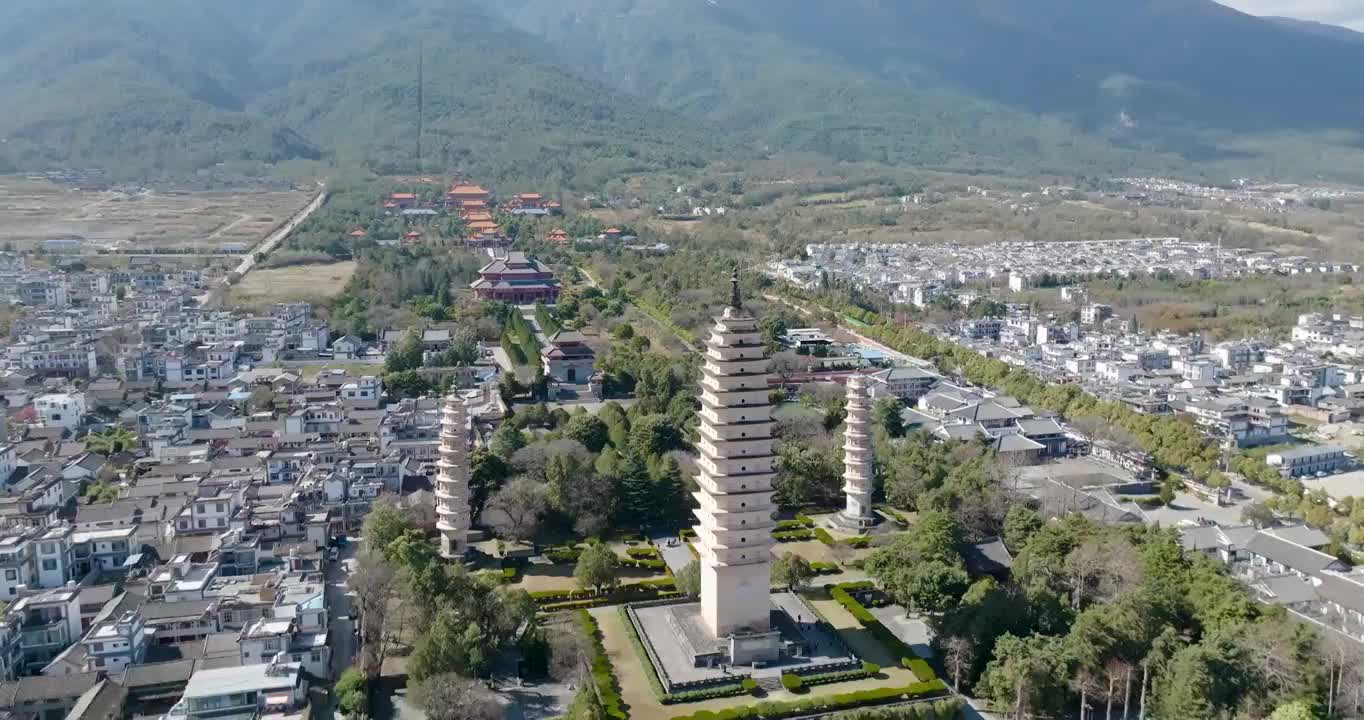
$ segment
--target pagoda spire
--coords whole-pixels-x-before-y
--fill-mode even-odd
[[[731,290],[730,307],[736,310],[742,309],[742,303],[739,285],[739,269],[736,263],[731,276]]]

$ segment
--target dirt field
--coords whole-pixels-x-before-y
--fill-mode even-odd
[[[340,294],[356,269],[356,262],[351,261],[328,264],[314,264],[257,270],[250,273],[228,293],[224,305],[228,307],[258,307],[277,302],[314,302],[328,299]]]
[[[174,194],[151,191],[135,194],[112,191],[81,191],[42,181],[0,176],[0,245],[22,251],[44,247],[47,241],[76,240],[53,249],[66,253],[149,253],[167,249],[190,249],[203,253],[240,252],[255,246],[274,228],[308,203],[312,194],[302,191],[252,190]]]

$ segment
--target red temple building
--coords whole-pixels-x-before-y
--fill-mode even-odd
[[[469,209],[475,206],[486,208],[491,201],[491,194],[485,189],[475,184],[455,184],[446,194],[446,203],[450,206],[462,209]]]
[[[548,215],[550,211],[546,206],[546,200],[538,193],[519,193],[506,203],[505,209],[513,215],[526,215],[541,216]]]
[[[479,278],[470,286],[481,299],[519,304],[542,302],[551,304],[557,301],[561,288],[560,282],[546,266],[520,252],[509,252],[506,257],[493,260],[479,271]]]
[[[566,232],[560,228],[554,228],[549,234],[547,238],[549,242],[564,244],[568,242],[568,237]]]

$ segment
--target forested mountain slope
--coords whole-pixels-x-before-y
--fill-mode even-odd
[[[842,160],[874,161],[984,172],[1082,174],[1140,173],[1364,176],[1364,36],[1334,28],[1246,16],[1207,0],[959,0],[511,0],[243,0],[214,4],[156,0],[8,0],[0,12],[0,171],[100,166],[128,176],[239,161],[258,164],[303,159],[396,172],[416,171],[418,57],[424,58],[423,168],[590,184],[619,175],[785,151],[811,151]]]
[[[0,104],[14,111],[0,114],[0,164],[26,169],[96,165],[118,170],[187,169],[236,160],[276,162],[300,157],[388,171],[416,171],[418,57],[425,58],[423,154],[428,168],[458,168],[488,176],[527,174],[553,180],[570,175],[603,178],[616,173],[700,163],[724,148],[713,131],[665,113],[560,69],[551,49],[472,3],[444,0],[303,0],[294,4],[247,0],[220,6],[221,13],[167,0],[116,0],[93,8],[87,2],[22,0],[0,15]]]
[[[486,0],[519,26],[573,52],[574,66],[614,86],[700,117],[757,131],[775,145],[822,151],[838,156],[1015,169],[1193,170],[1207,162],[1250,172],[1353,172],[1364,121],[1364,45],[1353,32],[1251,17],[1208,0],[1135,0],[1129,3],[1082,0],[848,0],[836,3],[805,0]]]

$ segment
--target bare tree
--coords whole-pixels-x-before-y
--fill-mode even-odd
[[[413,701],[423,709],[430,720],[500,720],[505,712],[494,696],[486,687],[477,681],[465,678],[453,673],[445,673],[429,677],[414,689]]]
[[[389,648],[390,639],[386,630],[386,625],[390,603],[395,598],[399,585],[395,569],[389,564],[378,550],[367,548],[357,556],[354,569],[348,579],[348,586],[355,596],[354,606],[359,615],[361,634],[361,667],[366,677],[371,679],[379,676]]]
[[[432,531],[436,528],[437,516],[435,505],[435,496],[431,491],[421,490],[408,495],[403,501],[404,510],[415,527],[428,531]]]
[[[1079,611],[1086,599],[1111,600],[1129,591],[1141,582],[1142,564],[1137,549],[1124,539],[1104,536],[1088,539],[1070,553],[1066,561],[1072,589],[1072,607]]]
[[[962,690],[961,682],[963,670],[970,667],[974,661],[976,649],[974,644],[970,638],[963,635],[953,635],[945,638],[942,643],[943,655],[943,661],[953,674],[953,686],[959,694]]]
[[[512,540],[523,542],[532,538],[538,529],[541,516],[548,508],[548,494],[546,486],[529,478],[522,477],[514,480],[497,492],[489,501],[487,506],[491,513],[485,511],[485,519],[500,534]]]
[[[548,467],[552,457],[570,457],[575,458],[579,466],[591,467],[592,455],[580,442],[570,439],[561,439],[550,442],[535,443],[516,451],[510,460],[517,473],[524,475],[539,482],[549,482]]]
[[[779,377],[783,388],[789,385],[793,377],[808,368],[808,363],[795,353],[784,350],[773,355],[770,368],[771,373]]]
[[[560,682],[576,685],[585,681],[588,670],[588,659],[592,653],[587,639],[578,627],[572,623],[560,623],[546,628],[550,659],[549,671],[552,678]]]
[[[1336,632],[1330,630],[1321,633],[1316,650],[1318,655],[1325,663],[1328,670],[1327,705],[1327,716],[1354,717],[1360,704],[1360,694],[1364,687],[1364,651],[1357,642]]]

